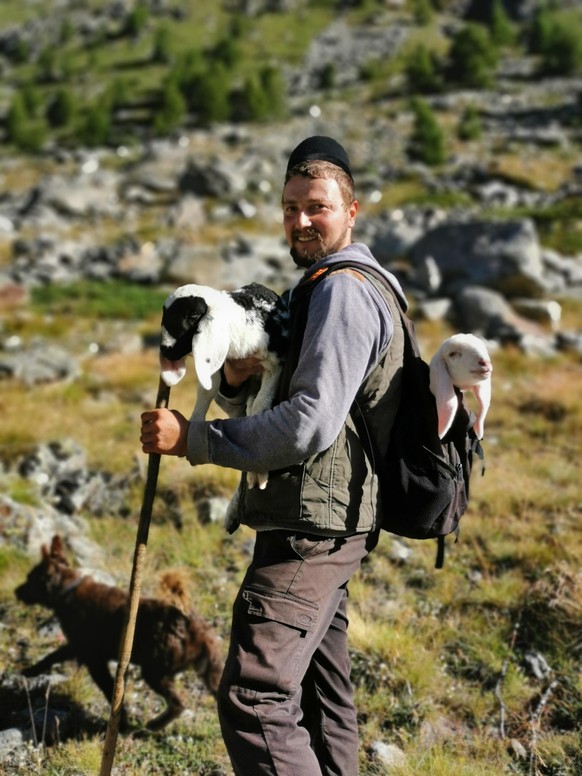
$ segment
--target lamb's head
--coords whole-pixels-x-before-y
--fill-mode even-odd
[[[491,401],[491,376],[493,368],[485,343],[473,334],[455,334],[444,341],[430,363],[430,389],[435,396],[439,421],[439,437],[443,437],[451,427],[458,405],[455,386],[462,390],[472,390],[476,396],[479,408],[474,426],[478,438],[482,438],[484,431],[484,421]]]
[[[454,385],[462,389],[472,388],[479,383],[490,378],[492,371],[492,364],[485,343],[475,335],[466,333],[451,336],[443,342],[439,351]]]
[[[228,328],[217,318],[224,298],[224,293],[211,288],[194,284],[188,284],[178,288],[168,296],[163,307],[161,329],[160,362],[162,379],[169,386],[174,386],[182,379],[186,372],[185,359],[188,354],[192,353],[199,382],[204,388],[209,389],[211,384],[211,377],[223,363],[229,348]]]

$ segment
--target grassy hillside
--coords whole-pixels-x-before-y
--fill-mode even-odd
[[[582,703],[579,669],[582,598],[579,453],[582,434],[579,360],[563,355],[551,361],[528,360],[515,351],[494,354],[494,398],[486,433],[487,472],[474,482],[472,503],[457,545],[450,545],[444,570],[434,570],[434,543],[396,540],[386,534],[351,588],[351,646],[362,736],[361,771],[364,776],[387,773],[369,751],[375,740],[398,744],[408,756],[406,764],[389,772],[402,776],[450,776],[451,771],[467,776],[514,774],[578,774],[582,765],[579,737]],[[8,382],[0,385],[3,424],[0,429],[0,449],[8,467],[16,451],[30,449],[34,442],[72,436],[87,448],[92,466],[118,473],[129,472],[140,455],[137,437],[140,410],[154,401],[157,367],[154,349],[134,356],[101,355],[88,362],[81,383],[25,390]],[[161,467],[160,489],[176,494],[184,520],[181,529],[171,522],[161,498],[155,504],[144,582],[145,592],[156,592],[163,569],[178,568],[188,581],[192,603],[227,637],[230,605],[246,565],[252,533],[242,529],[229,538],[218,525],[200,526],[194,501],[202,495],[228,495],[236,483],[236,473],[207,466],[192,469],[182,461],[166,459]],[[119,739],[116,763],[119,774],[229,773],[212,702],[188,674],[181,679],[192,712],[173,724],[162,737]],[[97,772],[108,709],[84,670],[63,666],[67,681],[53,689],[53,701],[87,710],[80,731],[61,746],[30,751],[10,773],[25,774],[32,766],[47,775]],[[31,563],[7,545],[0,550],[1,672],[6,675],[51,650],[51,638],[39,638],[35,629],[47,613],[16,604],[12,592]],[[107,568],[124,587],[128,584],[142,486],[136,482],[129,519],[86,516],[92,538],[107,548]],[[132,672],[128,686],[129,703],[137,722],[152,717],[157,701]],[[194,379],[191,375],[172,393],[171,406],[188,412],[193,400]],[[446,332],[441,325],[419,323],[423,351],[428,354]],[[20,501],[35,500],[29,486],[13,474],[4,480],[4,489]],[[545,677],[532,674],[528,655],[541,655],[551,670]],[[78,348],[91,320],[76,312]],[[579,318],[580,305],[569,306],[565,326]],[[143,331],[156,329],[157,314],[146,317]],[[407,560],[395,551],[403,544],[411,550]]]
[[[582,645],[581,496],[582,403],[580,357],[572,353],[539,360],[508,348],[494,353],[493,403],[486,426],[486,475],[474,479],[471,505],[456,545],[449,544],[445,569],[434,570],[434,542],[403,541],[386,535],[351,586],[350,625],[353,674],[360,717],[361,776],[578,776],[582,771],[582,687],[579,668]],[[249,20],[231,12],[227,3],[180,2],[177,13],[104,19],[82,37],[78,15],[111,7],[105,0],[77,0],[61,12],[59,4],[5,0],[0,3],[0,31],[27,22],[37,24],[24,47],[3,61],[0,88],[0,177],[5,192],[24,193],[61,164],[38,150],[44,143],[69,150],[102,143],[110,147],[177,130],[190,131],[201,126],[201,107],[190,102],[165,125],[155,123],[174,78],[183,86],[218,64],[228,76],[223,83],[229,95],[269,66],[283,73],[300,64],[312,37],[338,17],[352,24],[406,22],[410,36],[396,57],[366,62],[357,85],[344,90],[329,84],[315,95],[331,121],[340,121],[348,104],[362,130],[374,126],[372,174],[382,167],[399,172],[382,182],[382,210],[419,202],[446,209],[479,205],[468,192],[435,190],[402,153],[410,123],[405,63],[418,45],[428,46],[439,59],[448,55],[450,16],[440,11],[419,22],[417,1],[395,10],[381,0],[304,2],[295,13],[263,13]],[[89,466],[121,476],[146,467],[138,442],[139,413],[154,403],[158,377],[157,353],[153,347],[134,354],[89,350],[93,341],[107,342],[123,330],[150,340],[158,331],[164,289],[84,282],[75,286],[37,288],[25,309],[0,302],[0,335],[59,342],[83,362],[79,380],[28,388],[13,379],[0,379],[0,491],[23,505],[41,503],[37,489],[16,474],[16,461],[38,443],[73,438],[86,450]],[[170,567],[183,573],[193,603],[227,640],[231,605],[248,560],[252,532],[242,529],[228,537],[219,525],[201,526],[197,504],[201,497],[231,495],[237,480],[236,472],[169,459],[162,461],[159,491],[177,502],[182,522],[175,520],[162,497],[155,501],[143,592],[157,593],[161,574]],[[114,772],[119,776],[230,775],[213,705],[191,674],[180,679],[190,710],[160,737],[120,737]],[[66,681],[51,688],[51,704],[73,712],[75,725],[59,746],[25,748],[0,772],[12,775],[74,776],[98,773],[108,708],[85,671],[69,664],[61,669]],[[465,141],[457,136],[459,105],[443,102],[438,111],[451,160],[476,159],[503,181],[536,191],[554,192],[571,177],[580,155],[579,141],[560,147],[510,144],[488,136]],[[0,546],[0,675],[16,689],[0,693],[0,712],[14,708],[27,715],[27,698],[18,670],[55,648],[54,637],[37,632],[48,612],[17,605],[13,593],[32,563],[8,541]],[[129,517],[84,515],[91,538],[107,549],[105,566],[123,588],[128,585],[143,482],[137,477],[130,490]],[[573,196],[549,207],[481,213],[485,217],[532,216],[543,245],[573,256],[582,252],[582,207]],[[127,697],[136,725],[156,714],[158,700],[131,671]],[[24,145],[7,141],[7,116],[18,94],[26,107]],[[417,322],[425,358],[450,331],[445,324]],[[242,230],[238,222],[208,223],[196,240],[220,243]],[[376,741],[398,744],[407,761],[388,770],[371,752]],[[172,392],[171,405],[189,414],[195,397],[193,372]],[[47,120],[47,109],[59,91],[68,93],[74,109],[58,127]],[[582,300],[563,300],[563,330],[580,330]],[[105,138],[81,136],[93,111],[112,120]],[[135,228],[141,239],[157,239],[166,228],[146,212]],[[100,219],[95,243],[114,242],[126,226]],[[525,30],[501,50],[509,57],[543,58],[527,51]],[[582,23],[579,8],[554,12],[575,32]],[[281,128],[267,117],[245,127],[267,133]],[[0,267],[12,260],[9,239],[0,243]],[[308,106],[314,95],[304,95],[282,106],[292,114],[301,100]],[[515,95],[526,83],[512,82],[506,87]],[[349,129],[355,147],[366,138]],[[104,166],[122,163],[112,155],[103,159]],[[262,225],[244,224],[250,236]],[[45,699],[34,699],[42,716]],[[446,10],[455,3],[431,3]],[[547,105],[559,99],[549,90]],[[75,221],[71,233],[86,228]],[[445,82],[444,93],[458,88]]]

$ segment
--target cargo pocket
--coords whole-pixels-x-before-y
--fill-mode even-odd
[[[248,587],[243,592],[243,598],[248,604],[248,614],[283,624],[307,633],[312,631],[317,623],[318,615],[318,605],[297,597],[274,592],[270,590]]]

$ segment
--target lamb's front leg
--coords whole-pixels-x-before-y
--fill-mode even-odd
[[[217,394],[220,386],[220,372],[218,371],[211,376],[211,389],[206,389],[198,382],[197,395],[195,406],[190,419],[193,420],[204,420],[205,418],[211,403]]]
[[[260,388],[256,396],[250,398],[247,407],[247,415],[256,415],[272,407],[273,402],[278,382],[279,372],[265,372],[263,375]],[[247,475],[247,484],[249,488],[257,486],[262,490],[266,488],[268,481],[268,473],[264,472],[249,472]]]

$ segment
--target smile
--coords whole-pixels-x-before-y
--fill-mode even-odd
[[[294,235],[294,239],[298,242],[309,242],[313,240],[318,239],[319,235],[317,232],[309,232],[311,233],[297,234]]]

